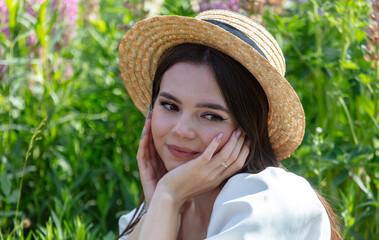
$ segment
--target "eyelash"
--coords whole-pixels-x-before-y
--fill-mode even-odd
[[[203,117],[208,120],[212,122],[220,122],[226,120],[220,116],[219,115],[207,112],[201,115],[201,117]],[[180,109],[175,104],[163,101],[161,101],[160,104],[165,110],[170,111],[177,111]],[[207,116],[210,116],[210,118],[207,118]],[[176,109],[171,109],[174,108]]]
[[[178,107],[174,104],[168,102],[162,101],[161,100],[160,104],[165,110],[172,111],[177,111],[178,109]],[[172,107],[177,108],[175,109],[171,109]]]

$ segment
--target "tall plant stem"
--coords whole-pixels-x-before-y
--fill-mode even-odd
[[[12,113],[12,107],[13,109],[12,103],[12,99],[13,91],[12,87],[13,79],[13,71],[14,73],[13,67],[13,63],[9,65],[9,87],[8,100],[10,108],[8,115],[9,117],[9,126],[12,126],[13,122]],[[11,39],[9,49],[9,55],[10,59],[13,59],[14,53],[14,43],[12,39],[12,33],[11,35]],[[11,146],[12,138],[11,134],[8,134],[9,144],[9,146]]]
[[[378,97],[377,90],[379,86],[379,60],[377,60],[375,64],[375,71],[374,88],[373,94],[374,106],[374,119],[377,120],[378,116]],[[378,49],[379,51],[379,48]]]
[[[45,125],[47,118],[45,117],[38,126],[34,132],[31,139],[29,143],[29,145],[24,161],[21,178],[19,187],[18,196],[16,207],[15,219],[14,220],[15,224],[17,224],[17,219],[19,207],[19,205],[21,197],[21,192],[25,170],[28,159],[30,157],[32,148],[35,141],[38,140],[38,136],[41,131],[42,127]]]
[[[342,34],[343,46],[340,58],[340,64],[346,61],[348,49],[350,48],[351,42],[348,34],[350,34],[349,27],[351,23],[349,20],[351,19],[351,10],[349,7],[349,2],[352,0],[345,0],[344,3],[344,14],[342,18]],[[358,139],[356,133],[356,132],[349,108],[344,101],[342,96],[338,96],[338,100],[341,104],[348,119],[349,126],[354,143],[354,144],[358,144]],[[338,73],[338,83],[342,83],[344,79],[344,73],[343,69],[340,70],[343,70]],[[352,104],[354,96],[354,93],[350,92],[349,97],[351,99],[350,103]]]

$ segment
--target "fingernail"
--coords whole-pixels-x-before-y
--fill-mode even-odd
[[[145,125],[146,123],[146,122],[149,117],[150,113],[150,105],[151,107],[150,103],[148,106],[148,110],[145,118]]]
[[[141,139],[142,139],[145,134],[146,130],[147,129],[143,129],[141,136],[140,140]]]
[[[237,138],[238,137],[241,135],[241,130],[239,129],[237,131],[236,130],[234,134]]]
[[[223,136],[223,132],[220,132],[217,137],[216,140],[217,142],[221,142],[220,141]]]

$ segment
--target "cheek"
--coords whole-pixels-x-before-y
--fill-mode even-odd
[[[170,132],[171,128],[172,128],[172,124],[165,114],[161,114],[163,113],[158,109],[152,111],[151,124],[152,138],[153,136],[154,144],[157,148],[158,147],[162,145],[165,138]]]
[[[202,129],[201,133],[202,137],[200,138],[202,138],[201,142],[203,143],[204,147],[203,152],[208,145],[209,147],[209,145],[214,138],[217,137],[220,132],[223,132],[224,134],[218,147],[216,150],[217,153],[228,141],[232,134],[235,129],[234,125],[232,126],[228,126],[221,128],[220,127],[214,128],[206,128]]]
[[[165,121],[160,118],[158,112],[153,111],[152,113],[151,122],[151,128],[152,134],[154,141],[155,142],[161,138],[164,134],[165,125]]]
[[[230,138],[232,134],[232,131],[230,131],[226,133],[224,132],[223,138],[222,138],[220,143],[216,151],[217,152],[221,150],[228,141]]]

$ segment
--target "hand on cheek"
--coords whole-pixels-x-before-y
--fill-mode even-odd
[[[195,159],[184,164],[167,173],[161,180],[159,183],[160,187],[170,195],[180,206],[188,199],[215,188],[224,180],[229,177],[241,168],[244,164],[249,152],[249,145],[248,141],[245,141],[245,135],[240,132],[242,131],[237,130],[231,134],[230,138],[223,141],[224,137],[222,133],[215,137],[201,155]],[[224,146],[220,146],[222,142],[224,142]],[[217,149],[219,153],[215,153]]]

